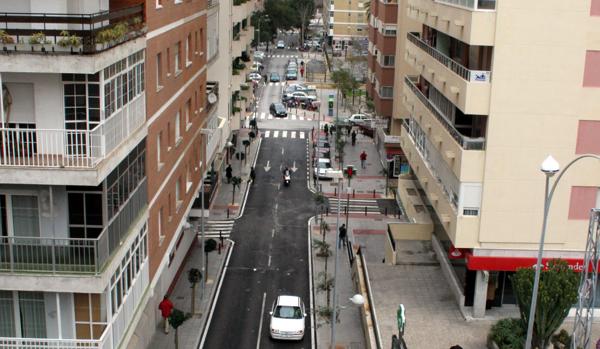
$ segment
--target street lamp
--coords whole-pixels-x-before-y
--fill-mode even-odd
[[[539,286],[539,280],[542,267],[541,264],[549,210],[552,199],[557,185],[562,177],[574,163],[584,158],[594,158],[600,161],[600,156],[591,154],[585,154],[576,158],[569,162],[555,180],[551,188],[550,187],[550,178],[560,171],[559,163],[551,156],[548,156],[541,165],[540,170],[546,175],[544,201],[544,207],[542,228],[535,271],[534,282],[531,301],[525,345],[525,349],[531,349],[531,345],[533,328]]]

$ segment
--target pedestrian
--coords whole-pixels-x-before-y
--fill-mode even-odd
[[[228,165],[225,171],[226,171],[226,176],[228,185],[230,182],[231,184],[232,172],[232,168],[230,164],[228,164]]]
[[[329,130],[330,131],[330,135],[333,135],[333,131],[334,132],[336,127],[334,126],[336,125],[332,125]]]
[[[450,349],[463,349],[462,346],[458,345],[453,345],[455,346],[450,347]]]
[[[173,305],[166,295],[165,295],[163,299],[159,304],[158,308],[161,312],[161,314],[164,320],[164,330],[165,334],[169,334],[169,324],[168,319],[171,314],[173,309]]]
[[[361,168],[364,169],[366,168],[367,152],[363,150],[361,154],[360,153]]]
[[[347,245],[347,232],[345,224],[341,224],[343,225],[339,228],[339,241],[338,248],[341,248],[343,243],[345,247],[346,243]]]
[[[355,146],[357,134],[355,130],[353,130],[351,134],[352,146]]]
[[[250,170],[250,179],[254,182],[256,174],[255,171],[254,167],[251,167]]]
[[[329,128],[328,124],[325,124],[324,127],[324,131],[326,135],[327,136],[329,132]]]

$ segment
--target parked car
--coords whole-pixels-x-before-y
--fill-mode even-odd
[[[276,47],[278,48],[276,49],[285,49],[285,42],[283,40],[279,40],[277,43]]]
[[[297,71],[295,70],[288,70],[286,74],[286,80],[297,80]]]
[[[347,121],[356,126],[361,125],[368,125],[373,119],[370,115],[364,114],[354,114],[347,118]]]
[[[314,157],[315,158],[323,158],[330,159],[331,157],[331,155],[330,148],[315,148]],[[317,151],[318,149],[318,153]]]
[[[283,92],[286,93],[291,93],[297,91],[302,91],[312,95],[316,95],[317,89],[316,91],[316,86],[312,85],[307,85],[303,83],[293,83],[295,84],[290,84],[285,87]]]
[[[259,59],[261,60],[265,58],[265,52],[261,51],[255,51],[254,54],[254,58],[255,60]]]
[[[269,110],[271,115],[275,117],[283,117],[283,118],[287,117],[287,111],[285,107],[282,103],[271,103]]]
[[[319,158],[317,163],[314,169],[313,177],[317,177],[317,175],[319,179],[333,179],[333,174],[335,171],[331,166],[331,160],[327,158]]]
[[[288,340],[302,340],[305,332],[305,320],[306,314],[303,302],[300,297],[294,296],[280,295],[275,301],[270,312],[270,334],[273,339]]]
[[[252,70],[258,71],[262,71],[263,68],[264,70],[264,67],[262,63],[258,62],[254,61],[256,62],[253,62],[252,66]]]
[[[246,81],[260,81],[262,78],[261,74],[257,72],[252,72],[248,74],[247,77]]]
[[[292,63],[292,62],[297,64],[297,58],[293,57],[288,60],[288,64]]]
[[[280,77],[278,73],[274,72],[271,72],[270,75],[270,82],[278,82],[280,81]]]
[[[288,63],[287,69],[290,70],[297,70],[298,68],[297,63],[293,62],[289,62],[291,63]]]

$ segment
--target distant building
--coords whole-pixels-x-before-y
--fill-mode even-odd
[[[323,22],[330,44],[334,51],[339,51],[346,50],[348,46],[352,45],[353,39],[365,42],[365,48],[368,27],[367,16],[365,6],[369,1],[365,0],[352,0],[348,1],[342,0],[324,0],[323,5]]]

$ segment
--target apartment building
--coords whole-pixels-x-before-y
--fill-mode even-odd
[[[0,2],[0,9],[4,18],[3,28],[0,32],[0,82],[2,89],[0,100],[0,322],[0,347],[72,348],[76,347],[117,348],[122,343],[150,281],[146,156],[146,50],[144,4],[140,1],[113,0],[109,1],[22,0]]]
[[[566,2],[549,0],[404,0],[399,3],[394,116],[393,132],[400,135],[402,149],[410,167],[410,174],[400,179],[398,191],[409,197],[422,197],[423,203],[418,211],[431,210],[434,228],[433,243],[439,258],[454,261],[446,273],[459,305],[476,317],[483,317],[487,308],[511,305],[516,302],[509,278],[518,267],[535,265],[542,223],[545,177],[540,171],[540,164],[549,155],[554,156],[563,167],[578,156],[586,153],[600,154],[600,0]],[[582,267],[590,208],[600,206],[600,162],[585,160],[575,164],[562,179],[555,192],[550,212],[545,248],[545,258],[565,258],[576,271]],[[407,189],[405,179],[415,179],[418,188]],[[403,235],[401,228],[394,227],[394,234]],[[416,28],[406,23],[419,23]]]
[[[352,43],[357,41],[367,46],[366,40],[368,33],[368,28],[367,15],[365,5],[370,0],[324,0],[323,5],[323,21],[329,41],[328,44],[332,47],[334,51],[345,51]]]

